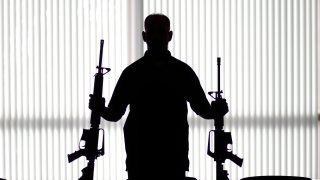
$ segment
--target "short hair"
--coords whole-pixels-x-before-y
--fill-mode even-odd
[[[162,22],[166,29],[167,28],[169,32],[170,28],[170,21],[168,17],[163,14],[155,13],[156,14],[151,14],[147,16],[144,23],[145,29],[146,31],[153,23],[158,22],[156,23]]]

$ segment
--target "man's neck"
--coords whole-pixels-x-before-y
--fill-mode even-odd
[[[166,50],[168,49],[158,50],[152,50],[148,49],[146,52],[146,54],[147,56],[160,57],[171,55],[170,52],[171,51]]]

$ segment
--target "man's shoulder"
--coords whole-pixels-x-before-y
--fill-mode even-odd
[[[173,61],[174,62],[181,66],[186,66],[190,68],[190,66],[185,62],[173,56],[171,56],[171,58]]]
[[[166,62],[169,62],[169,66],[173,67],[173,68],[181,73],[189,73],[194,74],[194,72],[192,68],[185,62],[173,56],[170,56],[169,61]],[[140,70],[142,70],[146,68],[149,68],[149,59],[148,59],[144,56],[140,58],[127,66],[124,70],[124,72],[129,73],[134,73]]]
[[[192,68],[185,62],[179,59],[172,56],[171,55],[172,62],[180,69],[181,69],[187,73],[192,73],[194,72]]]
[[[142,65],[143,67],[143,57],[141,57],[141,58],[133,62],[127,66],[124,70],[124,72],[130,72],[134,71],[133,72],[137,70],[137,68],[141,67]]]

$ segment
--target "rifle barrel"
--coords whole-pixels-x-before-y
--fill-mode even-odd
[[[98,73],[102,73],[102,67],[101,69],[102,65],[102,61],[103,53],[104,40],[102,39],[100,42],[100,47],[99,60]]]
[[[220,72],[221,58],[219,57],[217,58],[218,72],[218,94],[219,96],[217,97],[220,97],[220,90],[221,92],[220,85]]]

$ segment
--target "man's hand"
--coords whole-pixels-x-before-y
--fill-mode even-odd
[[[90,110],[95,111],[99,113],[100,115],[105,108],[105,98],[96,98],[94,95],[90,94],[89,97],[90,95],[89,104],[89,109],[92,109]]]
[[[212,101],[211,103],[211,107],[213,112],[213,116],[214,118],[218,117],[222,117],[229,112],[228,103],[227,105],[226,99],[219,99],[215,101]]]

